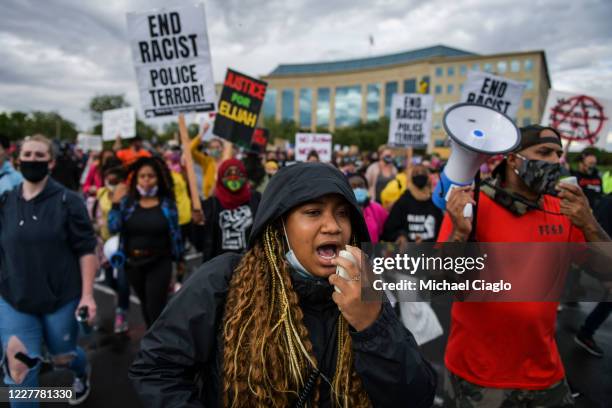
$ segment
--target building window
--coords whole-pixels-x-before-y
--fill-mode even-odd
[[[526,80],[526,89],[528,90],[532,90],[534,86],[532,80]]]
[[[479,63],[476,63],[472,64],[472,70],[477,71],[481,70],[480,69],[480,67]]]
[[[447,87],[447,94],[452,94],[454,91],[454,85],[450,84],[448,84]]]
[[[373,121],[379,119],[379,110],[380,102],[381,84],[368,84],[367,87],[366,104],[367,110],[366,117],[367,121]]]
[[[330,115],[330,88],[319,88],[317,91],[317,125],[325,128],[329,127]]]
[[[436,85],[435,88],[435,94],[441,94],[443,89],[441,85]]]
[[[467,72],[467,66],[465,64],[461,64],[463,65],[460,65],[460,74],[461,76],[465,76]]]
[[[435,139],[434,142],[434,146],[437,147],[444,147],[445,145],[445,140],[443,139]]]
[[[436,77],[442,77],[443,75],[443,68],[441,67],[437,67],[435,73],[436,71]]]
[[[434,113],[438,113],[442,111],[442,107],[441,104],[436,102],[435,104],[434,102]]]
[[[528,98],[526,99],[524,99],[524,101],[523,105],[524,109],[531,109],[532,107],[532,99]]]
[[[416,93],[416,79],[408,79],[404,81],[404,93]]]
[[[385,85],[385,116],[389,117],[390,113],[391,103],[393,94],[397,93],[398,89],[398,83],[395,81],[391,82],[387,82]]]
[[[282,92],[282,99],[281,101],[282,105],[281,114],[282,120],[288,120],[292,121],[295,120],[294,115],[294,89],[284,89]]]
[[[454,76],[455,74],[455,67],[451,66],[450,65],[447,69],[447,76]]]
[[[507,69],[507,62],[503,61],[499,61],[497,64],[497,69],[498,73],[506,73]]]
[[[300,127],[307,128],[311,126],[312,106],[312,90],[308,88],[300,89],[299,104],[299,109]]]
[[[511,63],[511,71],[514,72],[519,72],[520,70],[520,62],[517,60],[513,60]]]
[[[524,119],[523,117],[522,125],[523,127],[531,125],[532,122],[531,119],[532,118],[526,117]]]
[[[338,127],[357,124],[360,120],[362,95],[361,97],[361,86],[357,85],[358,86],[336,87],[335,106],[335,125]]]
[[[492,72],[493,68],[493,67],[492,63],[485,63],[484,66],[484,71],[488,72]]]
[[[263,107],[263,112],[264,118],[269,117],[275,117],[276,113],[276,105],[277,89],[267,89],[264,100]]]
[[[459,85],[459,92],[462,93],[464,88],[464,84],[463,83]]]
[[[527,73],[528,72],[532,71],[533,67],[533,61],[530,59],[526,59],[524,62],[524,69]]]
[[[439,130],[437,129],[441,129],[441,122],[439,121],[435,121],[434,125],[434,129]]]

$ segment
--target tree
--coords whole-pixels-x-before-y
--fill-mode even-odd
[[[56,112],[51,112],[36,111],[28,113],[20,112],[5,113],[0,113],[0,133],[12,140],[20,140],[29,135],[40,133],[50,138],[54,138],[72,141],[76,140],[77,130],[75,124],[65,119]]]
[[[90,101],[88,108],[90,112],[93,121],[98,122],[98,123],[102,121],[102,113],[107,110],[116,109],[130,106],[130,104],[125,100],[125,96],[122,94],[114,94],[104,95],[95,95]]]

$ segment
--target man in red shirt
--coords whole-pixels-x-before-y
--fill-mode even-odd
[[[523,406],[556,407],[572,406],[573,402],[555,340],[557,302],[454,302],[451,314],[451,328],[445,355],[445,363],[448,370],[445,391],[448,406],[461,407],[506,407]],[[598,242],[611,240],[593,217],[586,197],[578,186],[562,183],[557,185],[560,173],[559,159],[562,153],[561,138],[555,129],[534,125],[521,129],[522,141],[516,152],[510,153],[494,172],[494,178],[481,187],[477,212],[478,221],[474,239],[479,242]],[[446,206],[447,212],[438,238],[439,242],[466,242],[472,231],[471,219],[463,218],[463,208],[468,203],[475,204],[469,187],[453,189]],[[542,271],[527,267],[518,273],[533,275]],[[557,196],[551,195],[556,189]]]

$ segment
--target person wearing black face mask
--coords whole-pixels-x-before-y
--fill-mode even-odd
[[[382,241],[397,242],[401,245],[407,242],[435,242],[442,220],[442,213],[433,203],[431,198],[432,192],[429,170],[425,166],[417,165],[410,169],[406,190],[393,206],[384,227]]]
[[[582,189],[589,201],[589,203],[592,209],[596,209],[602,196],[602,180],[597,168],[597,158],[592,151],[585,150],[581,154],[579,159],[578,168],[576,171],[572,171],[572,175],[576,177],[578,184]]]
[[[391,181],[396,175],[398,171],[394,165],[393,155],[391,150],[385,145],[381,145],[378,150],[379,160],[371,164],[368,168],[365,174],[369,187],[369,195],[379,203],[381,203],[381,199],[380,194],[390,180]]]
[[[522,400],[541,407],[560,407],[573,406],[573,398],[565,377],[565,373],[555,338],[555,330],[558,302],[453,302],[451,316],[451,328],[445,354],[446,376],[445,388],[446,406],[488,407],[516,406],[516,395]],[[509,154],[493,171],[493,177],[482,182],[475,212],[476,228],[472,234],[473,220],[462,215],[466,203],[476,204],[470,186],[453,189],[447,201],[446,213],[438,238],[439,242],[465,242],[472,237],[475,241],[483,243],[559,243],[610,242],[610,238],[597,222],[590,209],[587,198],[578,186],[568,183],[557,183],[561,174],[559,162],[563,150],[558,131],[552,128],[534,125],[521,128],[521,142],[515,152]],[[496,277],[511,272],[514,277],[532,279],[546,275],[548,266],[556,276],[566,276],[572,259],[560,250],[540,254],[537,262],[508,262],[495,267]],[[489,261],[497,256],[507,257],[507,250],[488,251]]]
[[[96,304],[93,294],[93,283],[97,267],[95,252],[96,240],[93,227],[81,196],[63,186],[48,175],[55,164],[51,142],[43,136],[37,135],[25,140],[19,153],[20,169],[25,180],[22,184],[0,198],[0,327],[0,340],[6,360],[4,382],[11,387],[37,388],[40,363],[30,367],[16,357],[21,353],[33,360],[40,358],[44,342],[55,366],[70,369],[74,374],[72,406],[82,402],[89,396],[89,369],[86,355],[77,343],[78,325],[77,321],[78,311],[86,306],[89,324],[93,324],[96,314]]]

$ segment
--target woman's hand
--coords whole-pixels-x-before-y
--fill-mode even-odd
[[[76,310],[75,315],[78,319],[78,312],[83,306],[87,306],[88,310],[88,324],[92,326],[97,314],[97,306],[93,295],[83,295],[81,298]]]
[[[126,196],[128,192],[128,187],[125,183],[122,183],[118,184],[115,190],[112,195],[112,200],[111,200],[113,204],[119,204],[122,199],[122,198]]]
[[[338,256],[331,263],[342,266],[352,278],[352,280],[346,280],[338,275],[333,273],[328,279],[330,283],[339,289],[341,293],[335,291],[332,296],[333,300],[337,305],[342,314],[349,324],[358,331],[362,331],[369,327],[379,316],[381,309],[381,301],[372,301],[364,302],[361,298],[361,287],[360,278],[368,273],[367,269],[360,263],[364,256],[361,249],[347,245],[347,250],[357,259],[357,265],[351,261]]]

